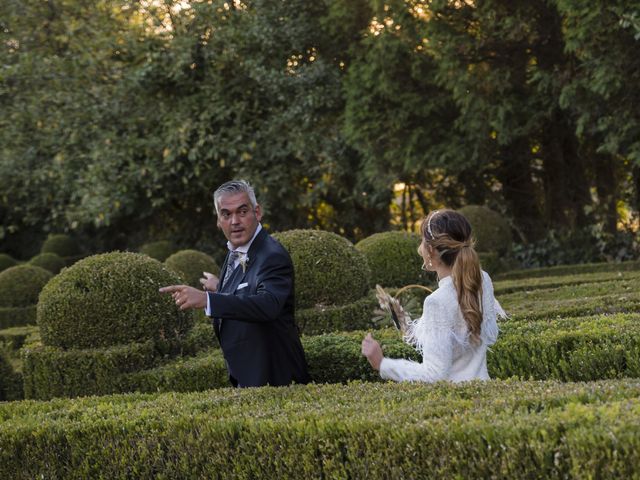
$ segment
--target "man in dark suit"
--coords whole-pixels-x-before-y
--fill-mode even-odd
[[[252,188],[247,182],[241,180],[228,182],[219,187],[214,194],[214,202],[218,218],[217,223],[227,238],[228,253],[221,271],[221,282],[214,275],[202,280],[205,291],[184,285],[175,285],[161,288],[160,292],[171,293],[180,309],[203,308],[212,319],[226,361],[232,385],[242,387],[269,385],[275,386],[309,382],[306,361],[294,319],[294,272],[289,253],[261,227],[262,212]]]

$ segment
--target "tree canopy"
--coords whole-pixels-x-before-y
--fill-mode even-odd
[[[612,234],[619,228],[622,207],[637,216],[640,179],[640,58],[640,1],[534,0],[322,0],[311,2],[300,0],[189,0],[6,0],[0,20],[0,249],[20,257],[32,255],[49,232],[74,232],[96,250],[134,247],[148,241],[169,238],[194,249],[221,239],[212,216],[212,191],[222,182],[239,176],[252,182],[266,211],[265,221],[271,229],[320,228],[340,233],[355,241],[395,225],[393,202],[401,201],[401,225],[409,229],[430,207],[487,204],[507,217],[522,243],[542,239],[547,231],[598,225]],[[405,186],[398,200],[397,185]]]

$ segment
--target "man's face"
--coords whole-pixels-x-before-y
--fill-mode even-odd
[[[254,210],[248,196],[244,191],[239,193],[223,195],[219,200],[219,210],[217,222],[217,226],[222,229],[223,233],[234,249],[246,244],[251,240],[262,217],[261,208],[257,204]]]

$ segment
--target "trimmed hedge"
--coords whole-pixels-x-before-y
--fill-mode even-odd
[[[49,271],[54,274],[56,274],[63,268],[68,264],[62,257],[54,253],[48,252],[46,253],[41,253],[35,256],[29,260],[29,264],[43,268]]]
[[[0,307],[0,329],[3,329],[28,325],[36,325],[36,305],[32,305],[25,307]]]
[[[212,257],[202,252],[195,250],[181,250],[167,257],[164,263],[167,267],[181,276],[185,283],[197,288],[202,288],[199,279],[203,277],[203,272],[206,271],[215,275],[219,275],[220,268]]]
[[[0,401],[9,401],[23,399],[23,392],[22,377],[20,373],[15,371],[11,363],[9,355],[0,347]]]
[[[372,319],[374,316],[374,310],[378,307],[378,303],[374,296],[371,294],[358,300],[346,305],[338,306],[330,306],[296,310],[296,321],[301,333],[308,335],[318,334],[336,331],[346,331],[376,327]]]
[[[5,253],[0,253],[0,273],[8,268],[9,268],[18,264],[18,263],[19,262],[9,255]]]
[[[570,275],[563,275],[512,280],[502,280],[494,282],[494,292],[497,294],[505,294],[543,289],[549,289],[574,285],[581,285],[605,282],[614,282],[626,280],[632,281],[640,279],[640,271],[630,270],[631,271],[589,273]]]
[[[498,296],[502,306],[513,319],[524,320],[529,320],[568,317],[606,313],[640,312],[640,278],[632,278],[624,280],[574,285],[567,285],[555,288],[542,288],[529,291],[512,293]]]
[[[37,304],[39,294],[43,288],[52,277],[52,273],[40,267],[24,264],[8,268],[0,273],[0,307],[26,307]]]
[[[567,381],[596,380],[609,378],[640,377],[640,314],[620,314],[613,316],[599,316],[527,323],[507,321],[500,324],[501,331],[498,341],[488,353],[488,366],[490,376],[498,378],[518,377],[547,380],[556,379]],[[342,383],[354,380],[381,381],[378,373],[373,370],[361,353],[361,341],[368,331],[353,331],[301,337],[312,381],[320,383]],[[420,357],[416,350],[402,341],[399,333],[391,327],[374,331],[374,337],[381,342],[385,355],[395,358],[406,358],[420,362]],[[170,367],[192,370],[199,368],[186,360],[183,365]],[[221,372],[225,367],[221,359],[217,367]]]
[[[283,388],[224,389],[202,393],[116,396],[0,405],[0,478],[24,479],[41,478],[227,478],[231,479],[262,478],[294,479],[331,478],[637,478],[640,461],[640,382],[627,380],[580,384],[562,384],[554,382],[473,382],[457,385],[382,384],[312,385]]]
[[[37,326],[33,325],[34,326],[28,326],[9,328],[0,330],[0,343],[5,345],[9,350],[17,352],[25,343],[28,338],[39,337],[39,330]]]
[[[37,311],[37,320],[44,344],[64,348],[82,348],[105,347],[121,344],[144,342],[150,339],[170,350],[174,350],[192,325],[192,315],[177,308],[169,295],[158,293],[161,286],[179,283],[179,278],[160,263],[144,255],[127,252],[114,252],[88,257],[67,268],[51,280],[42,291]]]
[[[176,251],[176,248],[172,242],[167,240],[161,240],[159,241],[151,242],[143,244],[139,249],[139,252],[159,261],[164,262],[170,255]]]
[[[55,347],[39,345],[23,347],[22,352],[25,397],[32,399],[48,399],[56,397],[70,397],[90,395],[101,395],[128,391],[129,386],[122,379],[123,374],[154,367],[156,352],[153,341],[97,349],[75,349],[63,350]]]
[[[288,250],[294,264],[295,278],[296,308],[303,309],[319,306],[338,305],[346,305],[365,296],[368,291],[371,273],[365,256],[346,239],[331,232],[316,230],[290,230],[272,235]]]
[[[67,234],[52,234],[46,239],[41,248],[41,253],[54,253],[61,257],[74,257],[81,254],[81,249],[75,240]]]
[[[472,235],[476,242],[475,247],[478,252],[495,252],[501,255],[507,254],[511,249],[512,240],[511,229],[508,223],[502,215],[484,206],[473,205],[469,205],[458,210],[458,212],[465,216],[471,225],[472,229]]]
[[[424,284],[428,282],[426,274],[422,269],[423,260],[417,251],[421,241],[421,236],[416,233],[397,231],[392,231],[381,233],[376,233],[358,242],[355,247],[365,255],[372,272],[369,284],[372,288],[377,283],[385,287],[400,287],[411,284]]]
[[[607,263],[596,263],[569,265],[563,265],[548,267],[516,270],[500,274],[496,276],[495,280],[509,280],[528,279],[536,277],[542,277],[604,272],[618,272],[640,270],[640,261],[628,261],[617,263],[613,262]]]

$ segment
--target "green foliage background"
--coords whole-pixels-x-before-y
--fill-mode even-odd
[[[71,232],[91,251],[131,248],[161,238],[175,239],[177,246],[212,251],[207,246],[222,239],[212,220],[212,189],[232,177],[245,177],[254,184],[272,230],[319,228],[339,233],[354,242],[390,227],[395,184],[404,184],[400,212],[402,226],[408,229],[430,208],[482,203],[505,215],[521,242],[543,241],[547,231],[594,227],[611,235],[637,217],[640,149],[639,76],[640,0],[486,0],[473,2],[376,0],[199,1],[133,2],[129,0],[6,0],[0,26],[0,249],[22,260],[32,257],[49,232]]]

